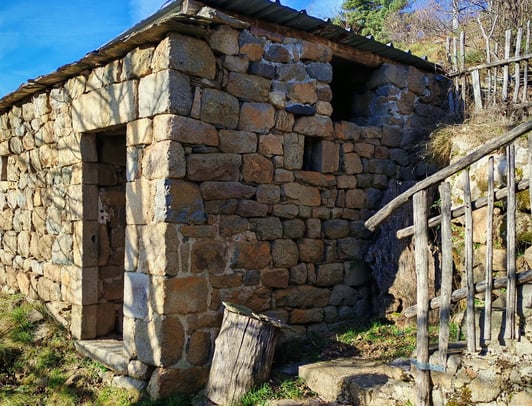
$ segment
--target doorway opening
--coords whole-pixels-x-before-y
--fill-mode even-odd
[[[97,206],[97,226],[96,238],[98,277],[98,299],[96,317],[96,338],[104,337],[121,338],[122,333],[124,277],[125,233],[126,225],[126,130],[125,125],[119,127],[90,134],[95,150],[97,159],[94,166],[90,165],[87,170],[92,172],[90,177],[96,182],[96,188],[92,188],[96,196],[85,196],[86,199],[91,199],[88,204]]]

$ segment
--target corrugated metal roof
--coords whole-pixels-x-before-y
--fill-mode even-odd
[[[202,2],[213,7],[229,10],[244,15],[310,33],[334,42],[346,45],[383,56],[399,62],[417,67],[424,70],[439,71],[439,67],[424,59],[374,40],[345,30],[341,27],[315,17],[308,15],[303,11],[297,11],[278,2],[272,2],[268,0],[206,0]]]
[[[442,72],[438,66],[414,55],[348,31],[327,21],[307,15],[304,10],[300,11],[282,5],[279,1],[273,2],[269,0],[202,0],[201,3],[217,9],[230,11],[241,15],[298,30],[315,35],[330,41],[358,49],[427,71]],[[175,0],[164,5],[160,10],[94,51],[89,53],[79,61],[61,67],[55,72],[35,78],[22,85],[16,90],[0,99],[0,110],[4,110],[21,99],[51,87],[79,74],[87,69],[102,65],[113,59],[120,57],[142,43],[156,41],[178,24],[182,26],[190,16],[179,16],[183,0]]]

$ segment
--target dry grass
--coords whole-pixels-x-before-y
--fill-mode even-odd
[[[478,147],[490,140],[501,135],[519,123],[510,118],[502,116],[497,112],[487,110],[472,117],[465,122],[460,124],[444,124],[432,132],[426,151],[427,158],[443,166],[448,165],[452,155],[454,142],[459,139],[467,139],[469,145],[474,148]]]

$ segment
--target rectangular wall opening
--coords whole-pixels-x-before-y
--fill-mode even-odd
[[[366,111],[360,111],[359,105],[363,105],[368,102],[366,95],[368,90],[366,85],[371,75],[376,69],[366,66],[335,56],[331,62],[333,69],[333,79],[331,85],[333,96],[332,102],[333,112],[331,117],[334,122],[345,121],[357,122],[357,118],[364,115]]]
[[[86,228],[96,235],[96,241],[95,248],[97,256],[98,278],[98,295],[96,317],[96,337],[121,338],[122,332],[123,308],[125,236],[126,220],[126,126],[88,134],[86,136],[87,141],[92,144],[92,162],[86,164],[84,175],[92,183],[89,188],[91,197],[84,193],[85,205],[92,205],[93,209],[97,209],[97,224],[92,220],[87,220],[93,225]],[[94,163],[94,154],[96,158]]]

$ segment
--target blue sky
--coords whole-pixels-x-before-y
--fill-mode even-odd
[[[0,0],[0,97],[13,91],[21,84],[28,80],[54,71],[61,66],[80,59],[87,53],[99,47],[159,9],[165,0],[22,0]],[[342,0],[281,0],[282,4],[299,10],[306,9],[309,14],[322,18],[333,16],[340,8]]]

